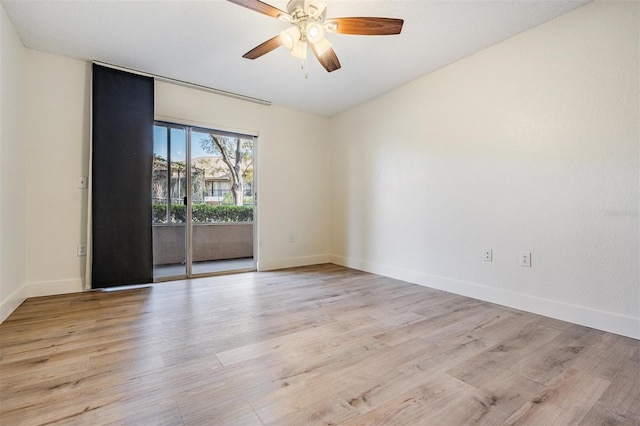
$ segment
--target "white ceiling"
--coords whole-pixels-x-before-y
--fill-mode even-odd
[[[305,79],[298,60],[282,47],[254,61],[241,58],[244,53],[287,28],[288,24],[223,0],[197,1],[12,1],[2,0],[2,4],[18,31],[26,47],[85,60],[94,60],[270,101],[274,104],[309,112],[330,116],[533,27],[589,2],[590,0],[427,1],[417,0],[329,0],[327,17],[366,16],[403,18],[405,22],[402,33],[395,36],[359,36],[332,34],[328,35],[343,67],[332,73],[327,73],[311,54],[308,67],[309,77]],[[266,0],[274,6],[286,11],[287,0]]]

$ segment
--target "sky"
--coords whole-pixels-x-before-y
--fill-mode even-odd
[[[186,157],[186,131],[183,129],[171,129],[171,161],[184,161]],[[154,126],[154,153],[166,159],[167,157],[167,136],[166,127]],[[192,158],[195,158],[212,155],[203,151],[200,144],[200,139],[206,135],[202,133],[194,132],[192,134]]]

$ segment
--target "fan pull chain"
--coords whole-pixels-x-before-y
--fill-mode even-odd
[[[303,59],[301,59],[301,67],[304,72],[305,78],[306,79],[308,79],[308,72],[307,63],[307,59],[306,57]]]

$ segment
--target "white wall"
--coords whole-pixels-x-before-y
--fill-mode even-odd
[[[328,118],[273,106],[260,105],[170,84],[157,82],[155,94],[155,110],[157,118],[183,123],[201,125],[222,130],[231,130],[259,135],[257,144],[258,210],[259,270],[263,270],[327,262],[329,253],[329,209],[330,199],[328,170],[329,158]],[[295,242],[289,243],[289,233],[295,233]]]
[[[26,286],[26,260],[25,237],[26,233],[25,210],[25,174],[23,76],[24,69],[23,58],[25,49],[2,5],[0,5],[0,214],[0,322],[4,320],[12,311],[24,301],[28,294]]]
[[[84,267],[85,257],[77,257],[77,245],[86,240],[86,219],[87,190],[78,188],[77,179],[88,174],[89,120],[89,67],[85,62],[32,50],[26,49],[25,97],[26,113],[26,147],[27,165],[26,169],[27,235],[27,276],[30,297],[79,291],[83,289]]]
[[[597,2],[578,9],[332,118],[332,258],[333,262],[598,328],[640,338],[639,205],[639,42],[638,2]],[[533,268],[518,266],[519,251],[532,251]],[[493,248],[494,262],[482,261],[483,249]]]

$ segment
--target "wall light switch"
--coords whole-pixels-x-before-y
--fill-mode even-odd
[[[77,256],[86,256],[87,254],[86,244],[79,244],[77,248]]]
[[[521,252],[519,257],[520,261],[519,262],[520,266],[525,267],[531,267],[531,253],[529,252]]]

